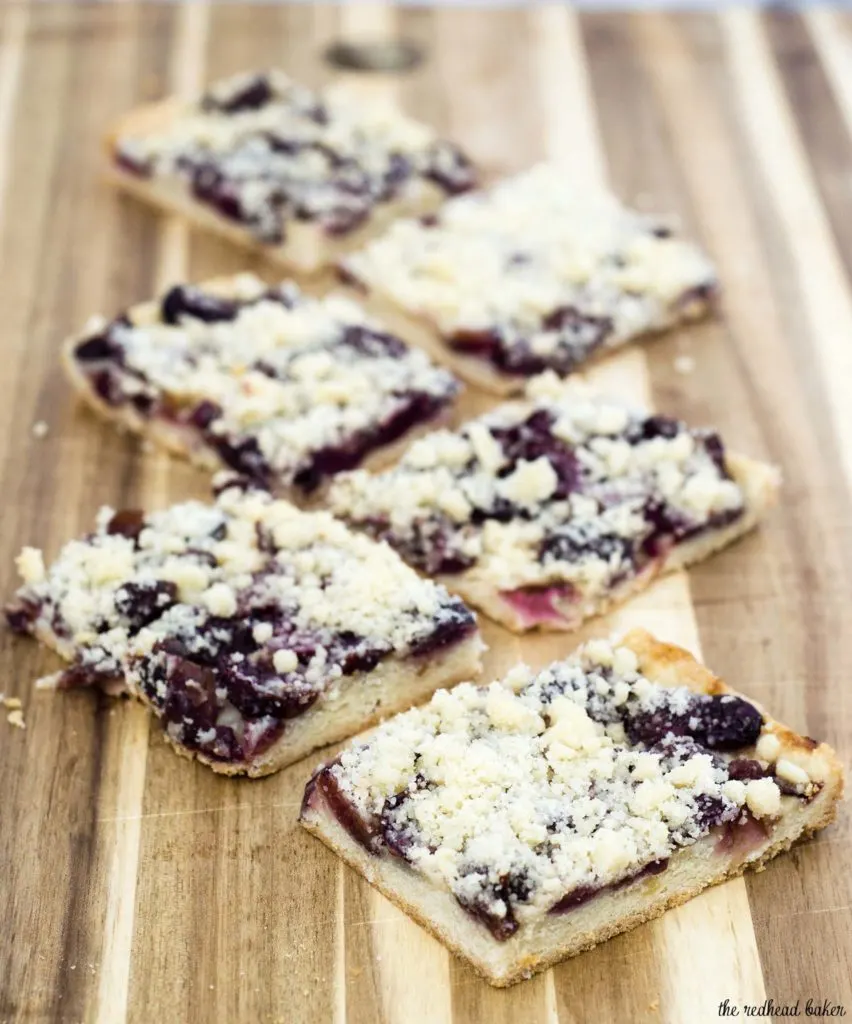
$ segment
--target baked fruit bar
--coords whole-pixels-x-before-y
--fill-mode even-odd
[[[473,385],[504,395],[521,390],[526,378],[549,369],[564,377],[590,360],[635,338],[705,314],[718,286],[712,265],[696,247],[675,237],[670,226],[658,219],[627,210],[605,192],[579,188],[556,166],[543,164],[493,187],[451,200],[435,215],[395,222],[384,235],[341,261],[341,277],[360,290],[374,311],[388,317],[402,336],[421,344]]]
[[[331,475],[367,460],[374,465],[392,461],[418,430],[428,429],[449,407],[459,388],[449,371],[433,366],[424,352],[410,348],[366,318],[358,305],[340,297],[309,298],[290,282],[270,287],[249,273],[192,286],[179,284],[157,300],[138,305],[111,321],[91,320],[82,336],[67,342],[63,360],[71,381],[89,405],[104,416],[211,470],[229,468],[299,499],[311,494]]]
[[[351,524],[389,542],[412,565],[438,579],[495,620],[518,632],[534,628],[569,630],[644,587],[656,576],[704,558],[752,528],[776,496],[779,475],[773,467],[727,452],[718,435],[602,397],[577,380],[562,381],[550,372],[530,382],[524,400],[505,404],[452,432],[443,429],[414,443],[396,467],[375,475],[360,470],[337,478],[328,493],[331,507]]]
[[[370,882],[496,986],[506,986],[652,918],[747,868],[761,869],[769,859],[833,820],[843,784],[842,770],[833,750],[776,722],[753,703],[735,694],[685,651],[635,630],[618,643],[591,641],[574,656],[535,675],[522,665],[486,688],[466,683],[436,694],[427,705],[390,719],[316,772],[306,790],[300,821]]]
[[[432,130],[384,104],[370,104],[340,88],[318,93],[290,80],[283,72],[273,71],[237,75],[214,84],[204,95],[189,103],[173,98],[132,110],[115,127],[108,140],[110,176],[115,183],[139,197],[176,213],[237,243],[260,250],[294,270],[312,273],[359,245],[398,216],[435,210],[446,197],[473,187],[476,174],[460,148],[436,137]]]
[[[326,513],[308,513],[246,486],[244,479],[228,478],[214,504],[189,502],[155,513],[102,509],[93,534],[67,544],[48,570],[38,549],[25,548],[17,563],[25,582],[6,614],[13,629],[35,636],[71,663],[59,679],[60,687],[123,685],[155,713],[175,750],[226,774],[265,775],[286,766],[315,748],[350,735],[372,721],[425,699],[436,689],[479,672],[481,644],[472,612],[434,583],[419,578],[389,548],[352,533]]]

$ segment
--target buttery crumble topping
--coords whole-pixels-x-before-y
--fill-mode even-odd
[[[102,508],[92,535],[68,543],[48,570],[37,550],[26,547],[17,562],[25,583],[7,614],[14,629],[54,637],[72,664],[63,677],[64,686],[105,683],[124,676],[131,691],[149,698],[175,741],[218,760],[243,761],[262,751],[284,731],[285,720],[303,712],[349,674],[369,671],[386,658],[425,655],[474,633],[474,618],[462,603],[431,582],[419,578],[389,548],[352,533],[326,513],[306,513],[228,477],[214,505],[190,501],[152,514]]]
[[[452,894],[502,940],[535,915],[567,910],[599,891],[663,869],[670,855],[707,835],[713,827],[742,823],[749,817],[768,822],[779,814],[781,794],[768,765],[740,752],[765,742],[761,712],[740,697],[702,695],[683,687],[662,688],[641,675],[633,650],[604,641],[591,641],[570,658],[535,674],[521,664],[502,681],[480,688],[468,683],[435,694],[429,704],[389,719],[365,741],[351,745],[313,780],[332,796],[332,810],[376,853],[393,853]]]
[[[96,321],[74,348],[74,361],[100,399],[114,406],[128,405],[143,418],[163,420],[186,437],[187,447],[204,446],[225,465],[272,485],[279,483],[310,492],[329,474],[355,466],[366,454],[441,412],[459,390],[450,372],[435,367],[421,351],[412,349],[365,318],[359,306],[340,297],[308,298],[291,282],[270,288],[253,275],[244,274],[212,287],[175,286],[157,303],[140,306],[108,324]]]
[[[450,200],[438,214],[419,220],[398,220],[379,238],[342,261],[343,274],[386,296],[407,312],[430,319],[451,348],[490,360],[502,373],[528,375],[552,368],[564,376],[601,347],[611,347],[688,316],[691,303],[704,304],[716,290],[715,270],[695,246],[676,238],[660,220],[625,209],[608,193],[577,188],[558,167],[544,164],[486,190]]]
[[[472,187],[476,179],[469,161],[457,147],[436,137],[432,130],[384,103],[369,103],[340,88],[318,93],[292,81],[280,71],[238,75],[217,83],[197,101],[184,107],[170,124],[158,132],[122,136],[116,143],[115,158],[123,168],[139,175],[181,180],[197,200],[216,209],[222,216],[238,222],[264,243],[279,244],[286,239],[288,221],[316,221],[329,235],[344,235],[369,220],[375,208],[398,198],[419,201],[428,198],[429,184],[450,195]]]
[[[414,443],[396,467],[373,476],[361,470],[338,477],[330,492],[331,507],[356,526],[388,541],[412,564],[431,573],[469,572],[501,592],[566,583],[581,597],[595,598],[636,573],[676,542],[735,520],[744,510],[743,492],[727,471],[721,439],[713,432],[689,428],[680,422],[634,409],[596,394],[576,380],[561,381],[550,372],[528,383],[525,401],[507,403],[452,432],[439,430]]]

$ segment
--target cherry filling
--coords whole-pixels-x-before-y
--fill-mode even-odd
[[[461,328],[446,338],[447,344],[454,350],[486,359],[498,370],[504,374],[530,376],[552,369],[561,376],[567,376],[586,360],[601,346],[612,331],[612,319],[585,314],[572,306],[564,306],[556,309],[542,319],[540,332],[553,336],[553,345],[549,352],[536,351],[528,337],[511,338],[499,328],[474,330]],[[524,265],[525,259],[514,260],[514,265]]]
[[[245,111],[261,109],[274,99],[275,94],[268,78],[262,73],[251,78],[243,85],[224,98],[217,97],[214,93],[208,93],[201,100],[202,109],[206,111],[215,111],[227,114],[233,114]]]
[[[487,883],[488,869],[480,866],[471,866],[463,875],[479,875],[482,879],[481,891],[474,897],[462,897],[456,895],[457,901],[468,913],[487,927],[496,940],[505,941],[518,931],[519,925],[514,910],[515,904],[528,902],[534,890],[528,875],[523,872],[508,872],[501,876],[497,884]],[[503,901],[505,912],[502,916],[493,911],[492,906],[495,901]]]
[[[645,878],[661,874],[668,866],[668,857],[657,860],[653,860],[636,872],[615,883],[601,886],[586,885],[577,887],[566,894],[549,909],[548,914],[561,914],[566,913],[586,903],[596,896],[606,891],[617,891]]]
[[[163,322],[170,325],[179,325],[183,316],[209,323],[234,320],[244,304],[204,292],[200,289],[185,285],[179,285],[172,288],[164,297],[161,304],[161,317]]]
[[[294,479],[294,484],[306,493],[316,490],[326,478],[339,472],[357,467],[369,453],[378,448],[396,441],[416,425],[424,423],[436,416],[445,405],[445,399],[423,392],[412,391],[396,396],[399,404],[395,411],[371,429],[360,431],[351,436],[345,444],[324,447],[315,452],[310,459],[309,464],[299,471]]]
[[[578,596],[576,591],[568,584],[529,587],[500,592],[500,598],[517,613],[524,627],[547,623],[563,623],[567,621],[565,614],[558,607],[559,603],[575,600]]]
[[[702,746],[715,751],[733,751],[755,744],[760,734],[763,722],[761,712],[747,701],[735,696],[696,694],[690,697],[686,708],[682,709],[679,704],[676,710],[669,702],[648,710],[643,704],[628,706],[624,724],[630,742],[634,744],[642,743],[649,746],[659,743],[669,736],[689,737]]]

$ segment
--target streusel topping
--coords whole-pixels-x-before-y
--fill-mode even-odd
[[[713,266],[695,246],[674,237],[670,228],[657,219],[625,209],[608,193],[577,188],[558,166],[541,165],[484,191],[450,200],[435,217],[396,221],[383,236],[343,261],[345,273],[388,296],[404,310],[430,319],[453,348],[492,360],[501,372],[528,375],[550,368],[566,374],[599,347],[614,345],[677,320],[693,299],[706,300],[716,286]]]
[[[108,324],[92,322],[87,336],[75,345],[74,357],[100,398],[112,405],[130,404],[142,416],[161,419],[201,440],[229,467],[273,483],[312,489],[327,474],[353,466],[373,448],[396,439],[413,426],[432,417],[453,399],[458,387],[451,374],[433,365],[421,350],[410,349],[366,318],[359,306],[341,297],[309,298],[290,282],[272,288],[247,273],[220,284],[218,289],[177,286],[158,303],[142,306]]]
[[[344,675],[372,669],[386,657],[404,657],[434,650],[474,632],[474,618],[464,605],[433,583],[421,579],[388,548],[354,534],[326,513],[305,513],[260,491],[244,490],[245,482],[226,479],[215,505],[187,502],[156,513],[100,511],[94,533],[66,545],[49,569],[36,549],[25,549],[17,564],[26,582],[8,616],[16,629],[52,634],[73,661],[65,685],[98,683],[124,676],[131,689],[148,697],[165,719],[173,739],[221,760],[243,760],[281,732],[285,720],[308,708]]]
[[[433,573],[471,572],[500,591],[565,582],[587,597],[600,594],[633,574],[675,542],[736,519],[744,510],[743,492],[727,471],[722,443],[714,432],[692,429],[678,421],[650,414],[596,394],[583,384],[546,374],[528,383],[526,400],[506,404],[455,431],[438,431],[414,443],[397,466],[376,476],[360,471],[339,477],[329,497],[333,508],[352,523],[391,543],[410,563]]]
[[[702,695],[684,687],[662,688],[643,677],[631,648],[593,640],[572,657],[535,674],[519,665],[502,681],[483,688],[467,684],[436,693],[429,704],[384,722],[367,740],[349,747],[327,768],[338,793],[369,827],[374,851],[394,852],[450,892],[503,939],[530,917],[571,907],[573,898],[625,882],[648,870],[659,870],[673,853],[698,841],[714,827],[753,818],[769,821],[780,812],[780,792],[764,765],[734,755],[755,745],[763,730],[761,713],[739,697]]]

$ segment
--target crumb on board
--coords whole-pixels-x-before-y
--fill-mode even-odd
[[[693,372],[695,368],[695,361],[693,357],[689,355],[684,354],[676,357],[673,364],[676,372],[683,375],[687,375]]]
[[[14,727],[21,729],[25,729],[26,727],[23,717],[23,712],[19,709],[14,709],[7,714],[7,722]]]
[[[59,671],[54,673],[40,677],[36,680],[34,685],[37,690],[53,690],[58,689],[63,672]]]
[[[33,425],[32,430],[33,436],[39,439],[46,437],[49,429],[47,423],[43,420],[39,420]]]
[[[14,727],[25,730],[26,726],[23,717],[22,702],[20,698],[13,696],[8,697],[4,694],[0,692],[0,705],[4,706],[8,709],[7,722]]]

